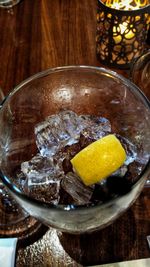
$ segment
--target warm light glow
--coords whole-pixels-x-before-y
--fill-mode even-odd
[[[112,1],[110,0],[106,0],[105,5],[112,8],[116,9],[120,10],[118,9],[125,10],[135,10],[143,7],[147,5],[147,0],[142,1],[140,0],[121,0],[123,1],[117,0]]]
[[[113,29],[113,37],[115,41],[115,43],[120,43],[120,42],[122,38],[121,34],[122,36],[123,34],[126,39],[131,39],[135,36],[133,32],[130,29],[128,32],[128,23],[126,22],[121,23],[123,24],[119,24],[119,26],[114,26]],[[131,24],[130,27],[131,29]]]
[[[130,67],[132,60],[142,54],[145,48],[146,40],[149,28],[149,17],[150,19],[149,10],[149,0],[99,0],[98,4],[97,31],[97,40],[96,38],[97,46],[97,55],[101,62],[108,65],[113,66],[119,66],[122,68]]]

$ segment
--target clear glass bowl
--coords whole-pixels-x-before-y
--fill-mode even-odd
[[[134,83],[140,88],[144,90],[144,92],[148,92],[150,87],[150,50],[149,50],[135,60],[132,67],[131,72],[131,78]]]
[[[135,201],[144,186],[147,176],[150,170],[149,158],[150,146],[149,140],[150,122],[150,108],[148,100],[138,88],[128,80],[114,72],[101,68],[85,66],[67,66],[47,70],[37,74],[26,80],[16,87],[8,96],[3,103],[0,112],[0,140],[1,170],[0,175],[3,182],[9,189],[12,195],[29,214],[38,219],[47,225],[54,227],[64,232],[75,233],[87,232],[102,228],[114,221],[119,216]],[[44,120],[47,116],[57,113],[64,108],[74,111],[78,114],[93,114],[108,118],[111,122],[113,131],[127,138],[137,146],[138,154],[140,158],[147,159],[147,163],[144,170],[141,174],[138,181],[133,186],[130,192],[122,196],[113,199],[104,203],[93,206],[56,205],[49,205],[29,197],[22,192],[17,185],[16,170],[23,161],[31,159],[36,152],[34,132],[34,128],[36,124]]]
[[[149,96],[150,82],[150,50],[146,50],[140,57],[136,58],[132,65],[130,76],[131,76],[131,80],[132,80],[134,84],[136,84],[139,88],[143,90],[146,96]],[[150,175],[147,180],[146,186],[150,187]]]

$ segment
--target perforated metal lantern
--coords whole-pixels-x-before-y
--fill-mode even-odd
[[[96,41],[97,55],[100,61],[104,64],[111,66],[122,68],[129,68],[131,61],[135,58],[139,56],[144,52],[146,45],[145,46],[149,27],[150,19],[150,1],[148,0],[98,0],[97,17],[97,24]]]

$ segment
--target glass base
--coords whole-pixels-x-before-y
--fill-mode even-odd
[[[12,8],[12,7],[20,2],[20,0],[0,0],[0,7],[5,8]]]
[[[41,223],[40,223],[35,219],[29,216],[29,214],[22,209],[11,196],[7,192],[7,188],[6,190],[2,184],[0,186],[0,237],[11,237],[9,236],[13,237],[14,236],[20,238],[18,239],[24,238],[34,231],[35,232],[40,227]]]

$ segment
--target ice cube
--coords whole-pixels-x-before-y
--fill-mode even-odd
[[[78,205],[82,205],[90,203],[91,198],[94,190],[94,186],[88,186],[84,185],[80,179],[75,173],[70,172],[62,179],[61,184],[62,188],[71,196],[74,201],[74,203]]]
[[[68,145],[59,150],[53,157],[53,160],[55,164],[56,164],[60,171],[61,171],[66,174],[67,173],[71,171],[72,171],[72,165],[70,161],[81,149],[80,143],[79,142],[74,144],[70,146],[68,146]]]
[[[60,114],[64,128],[68,133],[70,137],[69,138],[66,144],[67,145],[71,145],[75,143],[79,140],[80,134],[84,126],[80,117],[75,112],[71,111],[62,111]]]
[[[64,146],[75,144],[79,141],[80,136],[81,132],[85,137],[90,138],[93,140],[96,140],[104,136],[111,131],[111,127],[109,121],[105,118],[88,115],[84,115],[78,116],[75,112],[67,110],[63,110],[58,114],[47,117],[46,120],[35,126],[36,143],[39,150],[42,156],[49,156],[51,157]]]
[[[99,130],[107,132],[111,132],[111,125],[109,121],[110,120],[105,119],[107,118],[100,117],[93,115],[80,115],[81,120],[83,125],[83,128],[86,128],[94,126],[98,126],[99,128]]]
[[[105,136],[106,134],[106,132],[102,132],[104,131],[99,130],[99,128],[95,126],[90,127],[92,128],[89,127],[83,130],[82,133],[86,138],[91,138],[92,140],[94,139],[95,141]]]
[[[53,156],[58,150],[67,145],[70,145],[78,142],[80,135],[80,133],[83,128],[80,117],[77,116],[77,114],[71,111],[63,111],[58,114],[49,116],[45,121],[40,123],[35,127],[36,143],[39,150],[42,156]]]
[[[100,139],[101,138],[107,134],[111,132],[111,127],[110,122],[106,119],[102,117],[98,117],[93,115],[81,115],[82,122],[83,128],[82,133],[85,137],[90,138],[96,140]]]
[[[62,180],[55,179],[51,179],[50,178],[49,183],[43,184],[35,184],[31,186],[30,184],[30,186],[27,184],[24,185],[24,192],[33,198],[44,202],[57,205],[59,203],[60,195],[59,191],[60,189],[60,181]]]
[[[59,148],[59,144],[56,139],[51,130],[51,129],[50,125],[48,121],[43,121],[35,126],[36,144],[42,156],[53,156]]]
[[[59,193],[61,177],[62,173],[57,164],[54,164],[53,160],[51,158],[43,157],[39,154],[35,155],[30,161],[24,162],[21,165],[21,171],[26,177],[26,179],[24,183],[24,189],[25,193],[26,193],[37,199],[39,199],[50,203],[57,204],[58,204],[59,200]]]
[[[144,169],[145,167],[145,165],[140,162],[139,162],[135,160],[136,161],[132,162],[128,165],[128,170],[125,176],[125,178],[133,184],[139,179],[140,175]]]
[[[58,167],[60,171],[64,173],[63,166],[63,161],[67,158],[68,158],[66,151],[63,149],[61,149],[57,152],[56,153],[53,157],[53,159],[54,163],[57,165],[57,169]]]
[[[54,136],[58,143],[62,142],[65,143],[65,141],[69,139],[70,136],[63,124],[62,117],[61,118],[61,113],[60,113],[56,115],[52,115],[47,118],[47,122],[49,123],[49,127],[53,136]]]
[[[128,165],[136,160],[137,156],[137,149],[135,145],[128,140],[128,139],[117,134],[116,136],[117,136],[124,147],[126,152],[127,157],[125,163],[125,165]]]
[[[53,178],[58,177],[60,173],[59,174],[59,169],[57,165],[55,163],[54,165],[53,159],[45,157],[43,157],[39,154],[35,155],[30,161],[23,162],[21,165],[21,170],[28,179],[28,185],[30,186],[36,184],[42,184],[49,183],[50,179]]]

